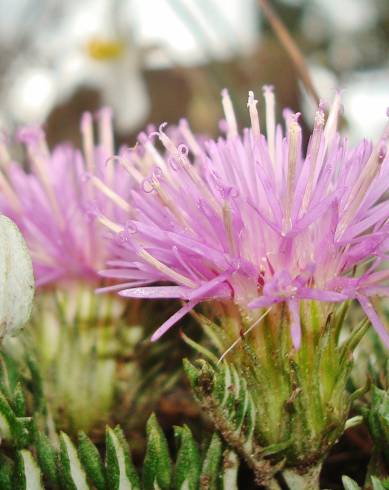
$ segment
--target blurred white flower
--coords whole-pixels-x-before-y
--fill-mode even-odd
[[[102,96],[102,105],[110,105],[115,113],[115,119],[119,130],[128,131],[135,129],[143,124],[149,111],[149,99],[142,76],[140,54],[132,35],[132,20],[126,11],[126,3],[115,0],[92,0],[60,2],[59,0],[43,0],[39,3],[32,0],[2,0],[2,11],[9,9],[7,28],[8,49],[17,48],[13,56],[9,56],[8,65],[2,67],[5,79],[0,96],[2,100],[2,118],[12,123],[42,123],[57,104],[65,102],[80,87],[96,88]],[[25,19],[26,29],[21,28],[20,23],[21,19]],[[115,51],[106,48],[112,46],[120,47]],[[94,43],[96,50],[89,49]],[[0,20],[0,29],[4,23]]]

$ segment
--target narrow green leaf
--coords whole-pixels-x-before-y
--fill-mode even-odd
[[[9,404],[6,399],[0,391],[0,439],[5,439],[11,442],[15,447],[20,448],[25,447],[28,443],[29,439],[29,435],[25,425],[22,421],[17,418],[14,412]]]
[[[106,440],[106,469],[107,487],[111,490],[140,490],[140,481],[132,461],[129,449],[120,427],[117,427],[113,430],[107,427]]]
[[[144,490],[153,490],[158,487],[161,490],[169,490],[172,482],[172,467],[167,442],[154,414],[152,414],[149,419],[147,425],[147,446],[143,469],[143,480]]]
[[[204,459],[202,469],[200,480],[201,484],[201,488],[207,488],[207,490],[218,490],[218,485],[219,477],[221,473],[222,451],[222,443],[220,437],[215,433],[214,433]]]
[[[104,467],[101,460],[100,455],[96,447],[85,433],[81,432],[79,436],[78,454],[82,465],[88,477],[96,488],[98,490],[105,490],[105,472]]]
[[[14,468],[14,463],[9,458],[2,454],[0,454],[0,489],[5,490],[13,490],[13,485],[12,480]]]
[[[7,401],[0,391],[0,439],[11,440],[12,438],[11,432],[12,424],[16,422],[16,418],[13,413]]]
[[[87,482],[86,475],[79,460],[76,448],[75,448],[68,435],[61,431],[60,438],[60,456],[62,471],[60,476],[66,490],[90,490]]]
[[[37,456],[39,464],[45,478],[50,485],[56,488],[58,487],[58,475],[57,470],[58,456],[55,450],[51,444],[49,438],[44,434],[36,430],[34,438],[35,447],[37,452]]]
[[[190,363],[188,359],[183,359],[183,367],[186,375],[193,389],[197,386],[199,374],[197,369]]]
[[[347,430],[353,427],[355,427],[363,423],[363,417],[359,415],[352,417],[346,421],[345,425],[344,430]]]
[[[201,461],[198,446],[189,428],[185,425],[184,427],[175,427],[175,435],[178,440],[179,438],[179,450],[177,456],[175,474],[175,490],[198,490],[201,470]]]
[[[239,463],[239,459],[237,455],[234,451],[230,450],[225,450],[223,457],[223,490],[238,490],[238,480],[237,482],[238,475]]]
[[[377,477],[373,476],[371,478],[373,489],[374,490],[386,490],[387,486],[386,488]]]
[[[182,332],[181,333],[181,337],[184,342],[191,347],[201,355],[206,358],[210,360],[214,365],[217,365],[218,361],[218,359],[211,351],[200,344],[196,342],[187,336]]]
[[[19,417],[25,417],[26,415],[26,408],[25,399],[22,387],[20,383],[18,383],[14,391],[13,396],[13,400],[12,405],[16,416]]]
[[[44,490],[42,482],[42,477],[41,472],[39,467],[35,461],[30,451],[24,449],[18,452],[18,459],[16,471],[16,482],[15,488],[18,490]]]
[[[353,480],[347,476],[342,476],[342,482],[345,490],[361,490],[358,484]]]

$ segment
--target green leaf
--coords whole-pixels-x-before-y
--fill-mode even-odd
[[[152,414],[149,419],[147,425],[147,446],[143,469],[143,480],[144,490],[153,490],[158,487],[161,490],[169,490],[172,482],[172,467],[167,442],[154,414]]]
[[[34,441],[37,454],[38,461],[41,469],[45,478],[49,484],[56,488],[58,487],[58,479],[57,468],[58,456],[55,450],[52,446],[48,437],[44,434],[36,430],[35,432]]]
[[[61,476],[64,486],[67,490],[89,490],[85,472],[84,472],[75,447],[71,441],[68,435],[61,431],[60,438],[60,456],[62,471]]]
[[[201,461],[198,446],[189,428],[185,425],[184,427],[175,427],[175,436],[180,442],[180,447],[177,456],[175,474],[175,489],[180,490],[184,489],[191,490],[198,490],[201,470]]]
[[[140,490],[140,481],[131,459],[130,451],[119,426],[113,430],[107,427],[106,440],[106,467],[107,487],[111,490]]]
[[[16,486],[17,490],[44,490],[42,482],[42,477],[41,472],[39,467],[35,461],[30,451],[24,449],[18,452],[18,459],[16,471]]]
[[[358,484],[353,480],[347,476],[342,476],[342,482],[345,490],[361,490]]]
[[[377,477],[373,476],[371,478],[373,489],[374,490],[386,490],[387,486],[386,488]]]
[[[204,459],[201,475],[200,479],[202,487],[206,488],[209,490],[217,490],[218,486],[219,476],[221,472],[222,452],[222,443],[220,437],[215,433],[214,433]]]
[[[238,483],[237,481],[239,465],[239,459],[237,455],[234,451],[230,450],[225,450],[223,457],[223,490],[238,490]]]
[[[78,452],[79,458],[83,467],[86,472],[88,477],[94,485],[97,490],[105,490],[105,472],[104,467],[101,460],[100,455],[96,447],[85,433],[81,432],[79,435],[79,439]]]
[[[190,363],[188,359],[183,359],[183,367],[186,375],[193,389],[197,386],[199,373],[197,369]]]
[[[371,393],[371,404],[366,417],[369,429],[376,447],[383,455],[387,464],[389,464],[389,392],[380,389],[375,386],[372,386]]]
[[[210,350],[206,348],[202,345],[196,342],[187,336],[182,332],[181,333],[181,337],[184,342],[191,347],[201,355],[206,358],[212,363],[215,365],[219,364],[218,363],[218,359]]]
[[[8,402],[2,393],[0,391],[0,439],[5,439],[10,441],[16,448],[23,448],[29,443],[29,434],[26,425],[27,419],[22,420],[17,418]]]
[[[5,490],[13,490],[13,485],[12,480],[14,468],[14,464],[12,460],[0,453],[0,489]]]
[[[25,399],[23,391],[23,389],[20,383],[18,383],[14,391],[13,396],[13,401],[12,405],[16,416],[21,417],[25,417],[26,415],[26,408]]]

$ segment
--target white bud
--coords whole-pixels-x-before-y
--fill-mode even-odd
[[[0,218],[0,341],[7,335],[13,335],[22,328],[29,318],[31,311],[34,293],[34,281],[32,263],[26,244],[22,235],[16,225],[8,218],[1,215]]]

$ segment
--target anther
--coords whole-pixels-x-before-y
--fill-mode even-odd
[[[236,118],[231,99],[227,90],[228,89],[223,89],[221,93],[222,97],[222,104],[224,112],[228,127],[227,137],[229,138],[234,137],[238,135],[238,130]]]

